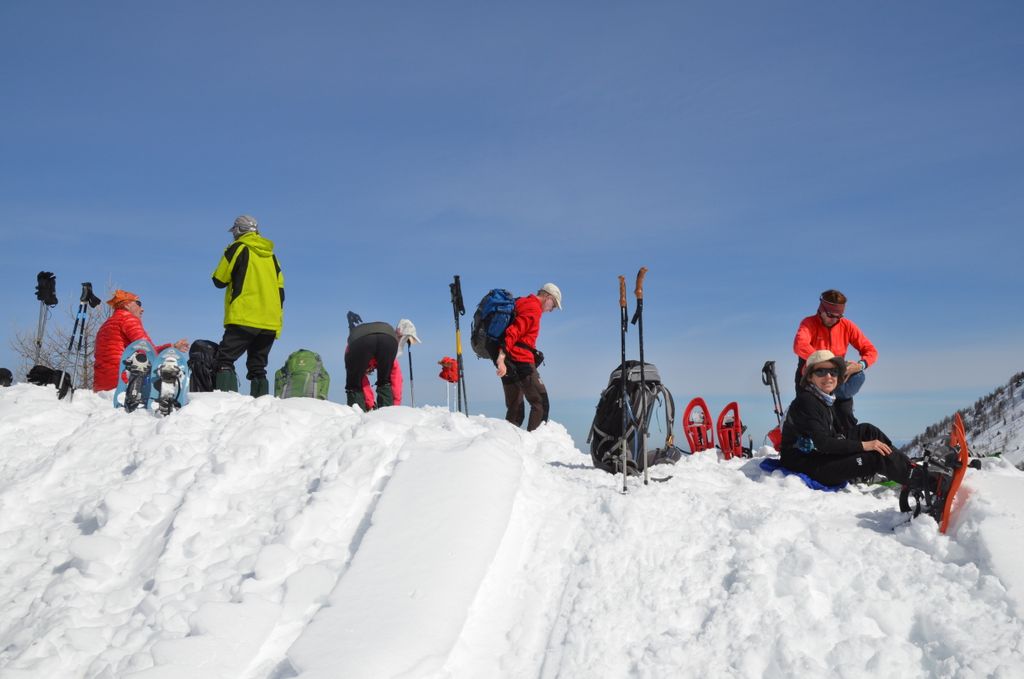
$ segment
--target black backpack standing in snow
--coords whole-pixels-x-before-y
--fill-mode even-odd
[[[620,459],[623,440],[630,455],[627,464],[629,474],[637,474],[643,465],[640,455],[644,448],[640,437],[645,435],[658,402],[663,404],[666,422],[666,438],[663,446],[646,452],[648,465],[661,464],[673,464],[679,460],[683,451],[674,445],[672,426],[674,418],[674,401],[670,392],[662,383],[657,368],[648,362],[643,365],[643,381],[641,381],[641,365],[639,361],[625,361],[626,413],[622,408],[623,367],[618,366],[612,371],[606,388],[601,394],[588,439],[594,466],[612,474],[622,471]],[[623,422],[627,423],[623,433]]]
[[[219,344],[210,340],[196,340],[190,345],[188,364],[190,375],[189,392],[213,392],[215,387],[216,365],[216,356]]]

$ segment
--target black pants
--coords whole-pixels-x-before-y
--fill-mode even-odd
[[[259,329],[236,325],[226,325],[223,338],[218,346],[216,360],[218,371],[225,370],[234,371],[234,363],[242,354],[246,353],[247,380],[266,378],[269,355],[277,333],[273,330]]]
[[[362,393],[362,379],[366,375],[371,359],[376,359],[377,384],[378,394],[380,389],[384,385],[390,387],[393,368],[398,350],[398,339],[393,334],[375,333],[357,338],[349,344],[345,357],[346,379],[345,388],[347,392]]]
[[[532,431],[548,420],[550,407],[547,391],[534,365],[507,361],[506,364],[510,371],[502,381],[507,411],[505,419],[516,426],[521,426],[525,417],[525,405],[524,400],[530,404],[530,413],[526,431]]]
[[[838,485],[849,480],[880,474],[890,480],[905,484],[909,482],[911,463],[907,456],[895,450],[888,456],[872,451],[867,451],[837,455],[831,454],[788,455],[782,462],[789,469],[806,474],[814,480],[826,485]],[[856,437],[860,441],[880,440],[891,446],[889,438],[874,425],[865,423],[857,425]]]

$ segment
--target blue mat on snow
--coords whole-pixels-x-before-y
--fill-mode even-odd
[[[816,481],[803,473],[796,472],[784,467],[779,459],[775,458],[765,458],[760,463],[760,468],[764,471],[770,474],[776,471],[780,472],[787,476],[792,475],[798,477],[811,489],[829,492],[836,492],[843,489],[847,486],[846,481],[839,485],[832,486],[826,485]]]

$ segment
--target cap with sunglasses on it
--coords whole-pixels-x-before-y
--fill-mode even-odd
[[[141,309],[142,305],[140,298],[135,294],[124,290],[116,289],[111,299],[107,300],[107,304],[116,309],[124,308],[128,304],[132,302],[137,302]]]
[[[818,313],[825,313],[829,318],[838,319],[842,319],[844,315],[847,299],[845,295],[837,290],[831,289],[825,291],[820,295]]]

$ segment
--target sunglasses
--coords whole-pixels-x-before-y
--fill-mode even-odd
[[[828,318],[833,319],[842,319],[844,314],[840,313],[839,314],[826,311],[821,312],[824,313]]]
[[[817,368],[812,371],[813,376],[821,378],[822,377],[829,376],[838,378],[839,374],[839,368]]]

